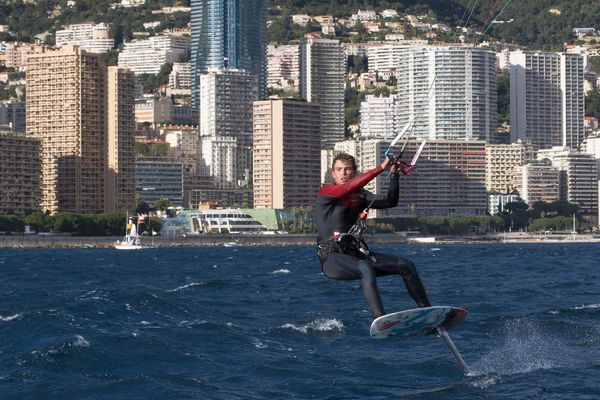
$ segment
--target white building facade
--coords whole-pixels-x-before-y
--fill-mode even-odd
[[[579,149],[585,137],[584,119],[585,115],[584,72],[584,57],[578,54],[516,51],[510,53],[510,98],[511,142],[521,139],[530,140],[537,149],[546,149],[556,146],[567,146],[573,149]]]
[[[333,148],[336,142],[344,140],[344,95],[345,87],[346,55],[344,46],[337,40],[311,38],[303,40],[300,46],[300,59],[301,63],[300,82],[300,91],[302,98],[310,102],[319,103],[321,107],[321,148]]]
[[[396,68],[398,86],[400,125],[414,120],[414,136],[418,138],[427,138],[431,140],[484,140],[490,144],[496,141],[497,114],[496,63],[495,52],[470,46],[439,46],[437,47],[410,47],[403,51],[401,59]]]

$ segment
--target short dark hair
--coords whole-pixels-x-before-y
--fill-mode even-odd
[[[357,166],[356,162],[355,157],[349,154],[345,153],[338,153],[334,158],[332,162],[332,171],[334,168],[334,164],[335,166],[336,161],[341,161],[345,163],[349,163],[353,169],[353,170],[357,170]]]

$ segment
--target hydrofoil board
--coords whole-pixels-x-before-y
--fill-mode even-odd
[[[401,337],[420,336],[431,334],[436,332],[439,326],[448,330],[460,323],[467,315],[467,310],[461,308],[446,306],[431,306],[433,307],[420,308],[407,310],[384,315],[374,320],[371,325],[370,332],[372,338],[381,339],[391,336]]]

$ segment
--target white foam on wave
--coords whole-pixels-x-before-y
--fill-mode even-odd
[[[291,272],[287,269],[278,269],[280,270],[276,270],[271,273],[273,274],[287,274]]]
[[[22,317],[22,314],[20,313],[9,316],[5,316],[7,317],[0,316],[0,321],[4,322],[8,322],[16,319]]]
[[[182,286],[180,286],[174,289],[167,290],[167,292],[175,292],[186,289],[192,287],[197,286],[201,286],[205,283],[201,282],[193,282]]]
[[[574,307],[574,310],[591,309],[598,309],[600,308],[600,304],[591,304],[587,305],[583,305]]]
[[[260,341],[258,338],[252,338],[252,342],[255,347],[259,349],[264,349],[269,347],[269,346]]]
[[[281,328],[296,331],[303,333],[308,333],[312,331],[320,332],[329,331],[341,331],[344,326],[342,322],[334,318],[330,319],[321,318],[307,324],[299,326],[289,323],[282,325]]]
[[[77,335],[76,334],[75,339],[72,343],[73,347],[88,347],[90,346],[90,342],[80,335]]]

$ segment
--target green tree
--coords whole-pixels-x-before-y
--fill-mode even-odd
[[[138,199],[138,200],[136,208],[136,214],[148,214],[150,210],[150,206],[143,200],[142,199]]]
[[[163,211],[168,209],[171,205],[170,201],[167,199],[163,198],[156,201],[155,201],[154,205],[154,209],[157,210]]]
[[[52,220],[51,216],[47,214],[40,211],[36,211],[25,217],[25,224],[30,225],[35,231],[40,232],[48,232],[52,230]]]
[[[510,79],[508,73],[502,73],[498,75],[497,82],[497,100],[498,124],[506,123],[510,122],[509,108],[510,104],[510,87],[509,89]]]
[[[586,95],[585,100],[585,112],[586,116],[591,116],[600,119],[600,93],[596,91],[591,91]]]
[[[365,56],[355,55],[348,55],[348,69],[353,73],[359,73],[357,74],[368,72],[368,58]]]
[[[78,216],[72,213],[68,212],[60,212],[52,216],[52,232],[69,233],[78,233],[80,226],[80,220]]]
[[[0,231],[7,232],[22,233],[24,230],[24,223],[23,218],[16,215],[9,214],[7,215],[0,215]]]

